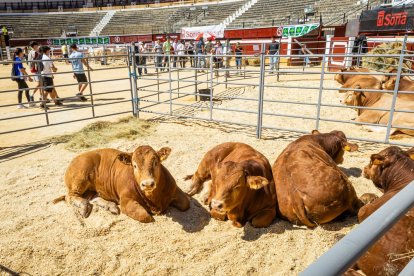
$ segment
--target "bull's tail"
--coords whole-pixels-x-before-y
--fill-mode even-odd
[[[305,207],[302,199],[299,195],[295,193],[292,198],[293,198],[293,208],[296,215],[300,221],[300,222],[309,227],[314,227],[318,225],[310,221],[306,214]]]
[[[53,200],[52,203],[55,204],[61,201],[63,201],[67,198],[66,197],[64,194],[63,196],[61,196]]]

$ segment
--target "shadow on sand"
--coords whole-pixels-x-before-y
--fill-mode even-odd
[[[196,200],[190,197],[190,207],[186,212],[182,212],[174,208],[169,209],[166,215],[172,218],[173,221],[177,222],[182,226],[183,230],[189,233],[192,233],[200,231],[208,224],[211,219],[210,213]]]

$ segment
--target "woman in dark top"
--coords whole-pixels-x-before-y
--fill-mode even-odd
[[[18,102],[19,104],[17,108],[19,109],[23,109],[28,108],[22,104],[22,102],[23,90],[25,93],[25,95],[30,107],[35,106],[33,105],[35,104],[30,101],[30,96],[29,92],[30,90],[26,82],[26,78],[27,80],[28,78],[31,83],[33,81],[31,77],[29,76],[28,75],[24,67],[23,68],[22,60],[24,56],[24,52],[21,48],[17,48],[15,52],[14,53],[14,59],[15,63],[13,65],[13,80],[17,82],[19,91],[18,92]]]

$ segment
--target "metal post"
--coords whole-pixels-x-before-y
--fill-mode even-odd
[[[176,68],[177,72],[177,81],[178,85],[177,86],[178,97],[180,97],[180,80],[179,73],[180,69],[178,65]]]
[[[89,58],[86,58],[87,66],[88,79],[89,85],[89,93],[91,102],[91,106],[92,112],[93,117],[95,117],[95,113],[93,97],[92,87],[92,83],[89,64]]]
[[[278,50],[277,55],[279,55],[277,65],[276,63],[277,77],[277,82],[279,82],[280,74],[279,75],[280,62],[280,58],[281,42],[281,37],[279,37],[279,52]]]
[[[106,50],[105,44],[103,44],[103,55],[102,62],[103,60],[103,65],[107,65]],[[133,49],[132,53],[134,53],[135,50]],[[135,58],[135,55],[134,56]]]
[[[138,100],[137,83],[137,75],[136,62],[135,43],[133,43],[131,44],[131,48],[132,68],[133,72],[131,74],[132,79],[133,77],[132,83],[133,99],[132,99],[134,104],[133,105],[133,113],[135,117],[139,118],[139,108],[138,104],[139,98]]]
[[[195,75],[194,73],[195,77],[194,75],[195,81],[195,101],[199,100],[198,99],[198,80],[197,82],[198,77],[197,60],[195,55],[194,60],[194,65],[193,63],[194,67],[192,68],[196,69],[194,71]]]
[[[43,80],[43,75],[42,77],[41,72],[37,72],[38,75],[39,73],[39,77],[40,87],[39,86],[41,96],[42,98],[42,102],[44,106],[44,108],[46,120],[47,125],[49,125],[50,124],[48,115],[47,98],[47,93],[45,91],[43,85],[44,87]],[[42,61],[36,61],[39,63]],[[40,67],[39,65],[38,68]]]
[[[133,115],[135,116],[134,109],[134,98],[133,91],[132,76],[131,65],[133,57],[133,55],[131,53],[131,48],[129,47],[127,47],[127,53],[128,57],[127,58],[127,62],[129,77],[131,92],[131,102]]]
[[[315,128],[317,130],[319,129],[320,115],[321,104],[323,92],[324,79],[326,59],[326,58],[325,54],[322,59],[321,74],[320,83],[318,100],[317,109],[317,114]]]
[[[395,106],[398,94],[400,78],[401,78],[402,66],[403,66],[404,52],[406,48],[406,45],[408,36],[406,35],[405,34],[401,51],[399,58],[399,62],[397,70],[397,74],[395,83],[395,87],[393,92],[393,96],[392,103],[389,116],[389,120],[387,126],[386,134],[385,143],[389,143],[389,140],[391,132],[392,123],[395,111]]]
[[[159,67],[157,69],[156,67],[157,79],[157,93],[158,103],[160,100],[160,90],[159,75],[159,71],[162,69]],[[156,58],[157,62],[158,66],[159,65],[158,62],[158,53],[157,55],[154,59],[154,63]],[[161,64],[162,66],[162,63]]]
[[[399,276],[409,276],[414,275],[414,258],[410,260],[410,261],[404,269],[400,272]]]
[[[169,54],[167,54],[168,61],[169,67],[169,94],[170,100],[169,98],[170,106],[170,115],[172,115],[172,85],[171,68],[171,55]]]
[[[265,48],[263,43],[262,45],[262,50],[260,56],[260,77],[259,88],[258,109],[258,118],[256,132],[256,138],[261,139],[262,130],[263,112],[264,91],[265,71],[265,54],[264,50]]]
[[[210,120],[214,119],[213,118],[212,114],[213,106],[213,57],[211,54],[210,59]]]

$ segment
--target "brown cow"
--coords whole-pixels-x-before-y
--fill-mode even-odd
[[[404,254],[414,251],[414,207],[404,216],[382,237],[358,260],[356,266],[368,276],[373,275],[398,275],[401,270],[406,266],[411,257],[404,257]],[[408,184],[414,180],[414,163],[410,158],[408,152],[404,152],[398,147],[392,146],[376,154],[372,155],[369,165],[364,168],[364,176],[372,181],[377,188],[384,192],[382,196],[371,203],[364,206],[359,210],[358,216],[359,222],[363,221],[383,205]],[[346,275],[359,275],[353,270],[349,270]]]
[[[338,168],[337,164],[341,164],[343,160],[344,151],[356,151],[359,147],[355,144],[348,143],[345,134],[341,131],[334,131],[323,134],[314,129],[311,135],[305,135],[288,145],[286,149],[282,152],[273,165],[273,174],[276,187],[276,192],[281,216],[295,224],[303,224],[309,227],[314,227],[320,224],[326,223],[334,219],[346,211],[356,214],[359,209],[363,204],[357,197],[355,190],[345,174]]]
[[[392,105],[393,95],[382,93],[359,91],[348,91],[341,102],[347,105],[354,106],[382,109],[390,109]],[[358,116],[355,121],[358,122],[387,125],[388,124],[390,112],[386,110],[377,110],[363,109],[357,108]],[[414,132],[413,130],[405,129],[402,127],[409,127],[414,128],[414,113],[398,112],[394,112],[392,124],[394,126],[400,126],[391,128],[391,135],[401,133],[413,136]],[[414,102],[398,98],[396,99],[395,110],[403,110],[414,111]],[[376,130],[375,128],[367,127],[368,129]],[[358,85],[355,89],[362,89]],[[385,131],[384,127],[380,128]]]
[[[157,152],[149,146],[140,146],[132,153],[127,153],[114,149],[99,149],[81,154],[74,158],[67,169],[65,176],[65,182],[68,189],[68,195],[56,199],[54,203],[65,199],[74,206],[77,211],[85,218],[91,214],[92,206],[87,198],[91,196],[99,196],[96,203],[115,214],[119,214],[118,203],[122,212],[132,218],[141,222],[150,222],[154,220],[151,214],[162,214],[170,204],[183,212],[189,208],[189,198],[176,184],[175,180],[161,162],[167,158],[171,152],[171,148],[162,148]]]
[[[210,207],[211,216],[220,220],[224,220],[227,218],[232,221],[234,226],[241,227],[249,220],[253,227],[268,227],[276,216],[276,199],[271,168],[267,158],[247,144],[229,142],[218,145],[206,153],[199,165],[197,170],[194,175],[187,176],[185,180],[192,179],[192,183],[191,188],[188,194],[193,195],[201,191],[204,182],[210,179],[212,180],[211,186],[208,194],[207,203]]]
[[[346,74],[337,73],[339,74],[335,74],[334,78],[337,82],[341,84],[344,84],[348,81],[356,77],[367,76],[367,75]],[[345,73],[352,72],[362,72],[366,73],[371,71],[367,68],[359,67],[352,66],[348,68],[346,67],[340,69],[341,72],[347,72]]]
[[[398,98],[402,99],[413,100],[414,100],[414,81],[408,80],[410,79],[400,78],[398,89]],[[391,78],[383,84],[384,91],[385,90],[389,90],[393,91],[395,88],[396,78]],[[402,93],[404,92],[409,92],[407,93]]]

